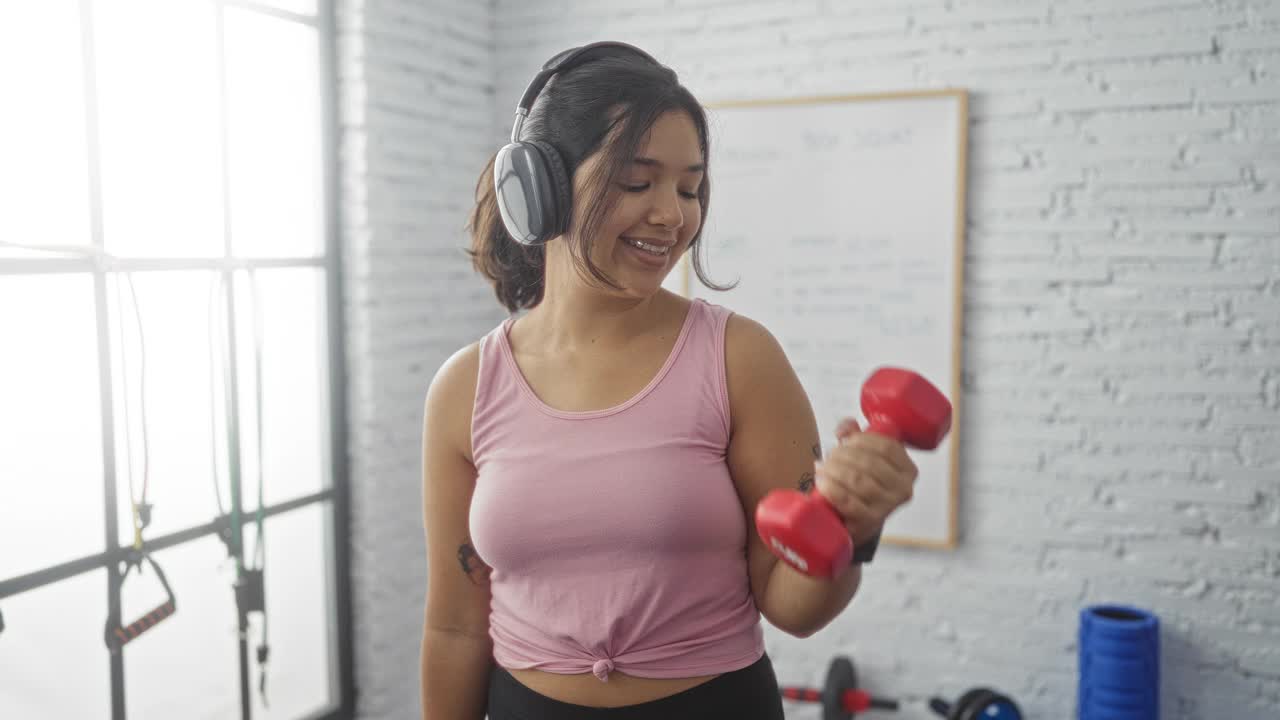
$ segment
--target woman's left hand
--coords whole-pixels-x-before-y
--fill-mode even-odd
[[[836,432],[838,444],[828,455],[825,461],[815,461],[815,489],[828,500],[845,522],[856,546],[876,536],[891,513],[911,499],[918,470],[900,442],[878,434],[862,432],[856,420],[845,418],[838,426]]]

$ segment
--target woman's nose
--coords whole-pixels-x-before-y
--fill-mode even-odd
[[[657,192],[653,194],[654,202],[651,208],[650,217],[650,223],[672,229],[677,229],[683,225],[683,214],[681,210],[677,191],[673,190],[669,192]]]

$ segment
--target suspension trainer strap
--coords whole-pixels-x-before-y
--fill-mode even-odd
[[[166,600],[128,625],[114,627],[108,622],[105,634],[106,645],[111,652],[118,653],[123,647],[171,616],[176,612],[176,598],[161,568],[149,554],[131,550],[132,556],[127,562],[126,570],[120,581],[122,588],[132,568],[137,567],[140,575],[142,571],[141,563],[146,562],[151,567],[166,593]]]

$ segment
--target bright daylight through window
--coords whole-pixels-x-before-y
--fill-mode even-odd
[[[43,0],[0,9],[0,79],[6,106],[0,132],[0,538],[0,717],[101,719],[334,717],[350,700],[350,590],[345,574],[346,491],[341,334],[333,188],[332,8],[322,0]]]

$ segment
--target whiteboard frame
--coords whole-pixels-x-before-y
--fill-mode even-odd
[[[713,109],[790,105],[806,105],[857,102],[877,102],[926,98],[951,97],[957,102],[957,160],[956,195],[954,205],[954,225],[955,245],[953,257],[955,295],[953,299],[952,336],[953,352],[950,388],[947,394],[953,409],[949,463],[948,522],[944,540],[901,535],[883,535],[881,543],[932,549],[954,550],[958,545],[959,523],[959,486],[961,430],[962,371],[964,292],[964,266],[966,254],[966,222],[968,126],[968,91],[962,88],[941,88],[936,89],[837,95],[804,96],[772,99],[758,99],[709,103],[705,107]],[[692,274],[687,251],[681,261],[681,287],[686,298],[692,296]]]

